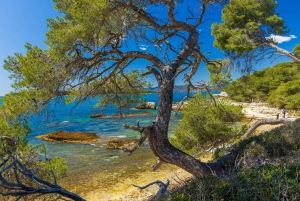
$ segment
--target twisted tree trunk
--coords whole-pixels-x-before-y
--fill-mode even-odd
[[[174,81],[172,78],[176,73],[168,69],[164,74],[161,84],[159,87],[159,91],[158,110],[157,117],[150,129],[149,142],[151,148],[153,152],[159,159],[162,162],[170,163],[182,168],[187,171],[198,177],[216,174],[222,172],[222,162],[212,163],[203,163],[191,156],[181,151],[170,144],[168,137],[168,129],[169,123],[171,116],[173,96]]]

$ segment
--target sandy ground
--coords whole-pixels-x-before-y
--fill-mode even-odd
[[[280,109],[269,107],[268,104],[264,103],[235,103],[233,104],[240,105],[243,107],[243,112],[246,116],[247,118],[262,119],[274,119],[276,118],[276,114],[279,113],[279,117],[282,118],[282,112]],[[285,116],[290,119],[292,120],[296,119],[296,116],[295,116],[287,111]]]
[[[246,117],[249,121],[249,124],[253,123],[259,120],[266,119],[276,119],[276,115],[279,114],[279,118],[283,118],[282,111],[282,110],[275,108],[269,107],[268,104],[264,103],[241,103],[233,102],[233,104],[242,106],[243,108],[242,112],[244,113]],[[258,133],[266,132],[282,125],[283,124],[280,124],[276,125],[263,125],[257,128],[256,131]],[[285,115],[285,118],[287,118],[293,121],[294,120],[298,118],[299,117],[295,116],[292,112],[287,111]]]
[[[159,180],[165,183],[169,180],[170,181],[169,190],[175,189],[180,187],[184,185],[189,181],[194,178],[193,175],[173,165],[163,164],[160,169],[154,172],[150,170],[151,166],[149,166],[148,171],[138,172],[132,177],[129,177],[115,184],[114,188],[104,191],[99,189],[92,191],[88,193],[83,196],[86,200],[91,201],[143,201],[150,200],[156,193],[159,189],[157,185],[153,185],[143,190],[141,190],[131,185],[134,184],[141,186],[147,185],[149,183]],[[206,162],[212,157],[207,156],[200,159],[202,162]]]
[[[109,189],[104,189],[100,187],[93,190],[80,195],[84,197],[86,200],[93,201],[103,200],[108,201],[137,201],[148,200],[155,195],[158,189],[158,185],[154,185],[144,190],[140,190],[137,188],[132,186],[132,184],[136,184],[142,186],[157,180],[159,180],[165,183],[168,180],[170,180],[170,184],[169,189],[173,189],[181,186],[194,177],[187,172],[177,167],[172,165],[164,164],[159,170],[154,172],[150,170],[152,164],[148,164],[146,168],[144,166],[144,170],[138,171],[130,176],[121,179],[117,182]],[[281,119],[282,117],[281,111],[275,108],[268,107],[267,104],[261,103],[233,103],[236,105],[241,105],[243,108],[243,112],[249,120],[249,123],[253,123],[258,120],[263,119],[275,119],[278,112]],[[259,127],[257,133],[265,132],[274,128],[281,125],[265,125]],[[296,119],[296,117],[288,113],[287,112],[286,117],[292,120]],[[206,156],[208,157],[199,159],[204,162],[208,161],[210,158],[210,156]],[[98,178],[89,178],[93,180]]]

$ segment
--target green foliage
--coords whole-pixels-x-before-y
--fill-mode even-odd
[[[38,176],[43,179],[48,181],[52,181],[53,180],[53,176],[51,172],[52,170],[55,175],[57,179],[61,178],[65,176],[66,176],[67,169],[67,165],[65,159],[55,156],[54,157],[50,159],[46,159],[46,161],[40,161],[36,163],[34,167],[38,170]]]
[[[294,54],[300,57],[300,45],[299,44],[295,46],[294,50]]]
[[[269,97],[267,101],[268,102],[272,105],[280,108],[285,107],[288,109],[296,109],[300,108],[300,102],[299,98],[300,98],[299,94],[300,90],[300,81],[298,80],[292,80],[294,81],[289,81],[285,83],[282,83]]]
[[[243,117],[242,111],[241,113],[242,108],[238,106],[234,106],[225,101],[217,100],[217,106],[214,105],[211,99],[199,93],[200,94],[196,94],[195,98],[189,100],[187,107],[185,107],[183,112],[184,116],[182,120],[179,124],[175,132],[175,136],[172,140],[172,144],[189,153],[198,153],[207,149],[223,145],[231,139],[232,137],[237,135],[238,129],[232,126],[232,123],[238,121]]]
[[[124,10],[120,11],[117,9],[113,9],[109,2],[105,0],[67,0],[54,0],[56,10],[66,15],[63,17],[56,17],[56,19],[48,19],[47,25],[50,29],[45,36],[47,36],[46,43],[52,49],[50,53],[52,58],[53,58],[57,61],[61,60],[61,58],[66,56],[66,52],[73,51],[75,46],[77,45],[81,55],[85,53],[90,54],[89,48],[98,47],[105,44],[109,38],[111,33],[119,35],[119,37],[123,37],[125,33],[123,28],[127,21],[131,20],[127,17],[133,17]]]
[[[265,43],[265,37],[267,37],[271,34],[282,35],[288,32],[288,31],[284,25],[283,26],[284,22],[275,11],[277,4],[276,0],[231,0],[229,4],[226,5],[222,12],[222,23],[212,25],[212,35],[215,37],[214,46],[224,51],[235,52],[240,54],[245,52],[249,52],[255,50],[261,44]]]
[[[295,62],[285,62],[283,63],[279,63],[274,66],[270,68],[266,68],[260,71],[257,71],[251,75],[246,75],[234,81],[224,89],[230,96],[233,100],[240,101],[265,101],[269,102],[272,106],[282,107],[286,106],[288,108],[299,108],[299,103],[297,98],[299,90],[300,84],[299,82],[300,76],[298,64]]]
[[[222,90],[230,83],[231,79],[231,72],[230,61],[217,59],[216,61],[212,62],[206,67],[210,74],[210,83],[215,89]]]

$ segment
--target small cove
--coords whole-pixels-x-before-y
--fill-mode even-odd
[[[99,136],[108,136],[119,137],[125,139],[139,137],[139,133],[123,127],[124,124],[136,125],[137,120],[141,126],[148,126],[155,118],[155,116],[138,116],[118,118],[90,118],[89,114],[100,113],[99,109],[90,107],[97,101],[92,99],[74,108],[72,105],[66,105],[63,103],[54,103],[45,118],[45,113],[30,118],[30,125],[32,132],[28,134],[27,138],[30,144],[35,145],[39,145],[44,144],[47,149],[47,157],[59,156],[65,158],[68,166],[67,177],[60,180],[59,183],[64,187],[84,197],[89,196],[97,192],[100,197],[106,196],[107,197],[99,200],[115,200],[112,194],[116,194],[117,186],[121,192],[126,191],[131,188],[130,177],[134,178],[145,177],[145,183],[150,177],[150,181],[159,179],[165,172],[170,172],[169,168],[178,169],[167,165],[157,172],[151,172],[151,166],[155,163],[156,159],[147,145],[147,143],[141,148],[136,151],[132,156],[128,156],[120,150],[107,150],[105,144],[101,145],[74,144],[60,143],[52,143],[36,138],[39,135],[52,132],[59,130],[68,131],[80,131],[84,132],[95,133]],[[170,136],[174,131],[178,123],[182,118],[182,114],[178,113],[175,118],[171,120],[169,130]],[[144,99],[150,102],[157,102],[157,94],[147,94]],[[179,102],[187,94],[183,93],[174,93],[174,102]],[[123,113],[139,113],[143,112],[156,113],[156,110],[128,110]],[[113,115],[117,110],[112,107],[108,107],[105,112],[105,115]]]

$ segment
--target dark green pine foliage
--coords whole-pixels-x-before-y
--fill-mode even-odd
[[[233,99],[237,101],[266,101],[273,106],[281,108],[285,107],[289,109],[296,109],[300,108],[300,81],[299,64],[295,62],[285,62],[283,63],[277,63],[274,67],[270,67],[260,71],[256,71],[256,72],[250,75],[246,75],[238,79],[225,88],[225,90],[231,97]]]

